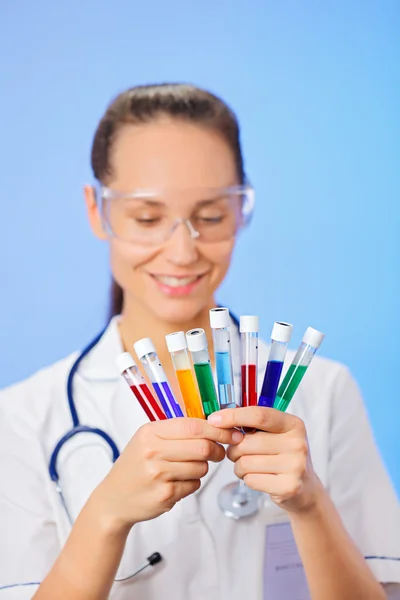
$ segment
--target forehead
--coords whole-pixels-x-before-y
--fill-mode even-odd
[[[111,162],[112,176],[109,187],[121,191],[127,191],[137,188],[171,188],[178,189],[226,187],[238,183],[233,152],[220,134],[203,126],[165,118],[141,125],[126,125],[121,128],[114,141],[110,158]]]

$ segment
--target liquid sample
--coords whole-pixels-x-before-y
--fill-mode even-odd
[[[220,409],[215,389],[212,371],[209,362],[205,363],[195,363],[194,367],[203,407],[205,416],[207,417],[214,412]]]
[[[161,385],[157,383],[152,383],[154,389],[158,397],[163,408],[167,418],[180,417],[184,417],[182,410],[180,406],[176,401],[170,388],[167,382],[165,380]]]
[[[259,406],[269,407],[273,407],[277,392],[283,366],[283,362],[271,360],[267,364],[266,370],[263,383],[262,388],[258,402]]]
[[[280,387],[273,407],[284,412],[292,399],[299,385],[307,370],[308,366],[291,365]]]
[[[138,386],[134,385],[130,386],[133,393],[137,399],[142,408],[145,412],[150,421],[155,421],[158,419],[154,416],[154,412],[159,420],[165,420],[166,416],[161,409],[153,396],[146,383],[143,383]],[[152,408],[150,410],[149,404]]]
[[[236,406],[234,395],[233,384],[231,373],[230,357],[228,352],[216,352],[215,354],[217,377],[220,408],[230,408]]]
[[[242,407],[251,406],[257,406],[257,370],[255,364],[249,364],[245,365],[243,363],[241,367],[242,403]]]
[[[196,385],[191,369],[183,369],[181,370],[176,370],[176,374],[186,409],[187,416],[191,417],[204,419],[204,415],[201,402]]]

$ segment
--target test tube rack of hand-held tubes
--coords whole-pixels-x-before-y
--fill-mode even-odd
[[[217,410],[241,406],[261,406],[286,411],[324,337],[323,333],[309,326],[281,382],[282,374],[293,327],[290,323],[276,321],[273,325],[267,361],[260,391],[258,390],[259,364],[258,317],[253,315],[240,316],[239,329],[240,361],[240,390],[235,390],[231,328],[232,321],[227,308],[217,307],[210,310],[210,324],[215,368],[213,372],[206,331],[201,328],[175,332],[165,337],[181,396],[181,402],[176,398],[150,337],[139,340],[133,346],[150,385],[146,381],[132,355],[125,351],[116,360],[117,367],[150,421],[154,421],[185,416],[204,419]]]

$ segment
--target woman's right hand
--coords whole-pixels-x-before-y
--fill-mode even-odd
[[[208,471],[208,461],[221,462],[225,456],[225,448],[220,444],[238,444],[244,436],[236,430],[225,430],[214,427],[205,420],[190,418],[175,418],[167,420],[149,423],[141,427],[132,438],[104,480],[96,489],[92,497],[102,515],[120,526],[129,528],[138,522],[152,519],[168,511],[180,500],[196,491],[200,486],[200,480]]]

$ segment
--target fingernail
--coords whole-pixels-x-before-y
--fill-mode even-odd
[[[212,424],[218,424],[222,422],[222,416],[217,413],[212,413],[208,418],[208,422]]]
[[[234,431],[232,435],[232,439],[233,441],[238,443],[241,442],[243,438],[243,434],[238,431]]]

